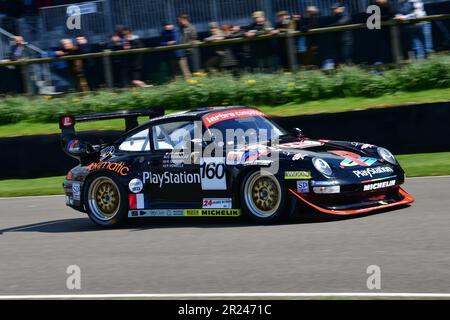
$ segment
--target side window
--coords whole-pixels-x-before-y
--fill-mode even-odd
[[[144,130],[139,132],[129,137],[119,146],[119,150],[126,151],[137,152],[141,152],[150,151],[149,130],[150,129],[146,129]]]
[[[190,121],[185,121],[181,122],[175,122],[162,124],[153,126],[153,140],[155,150],[165,150],[182,149],[182,147],[186,141],[189,141],[194,138],[190,136],[194,135],[193,134],[194,123]]]

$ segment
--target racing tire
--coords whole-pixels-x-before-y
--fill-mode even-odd
[[[124,224],[127,219],[128,209],[128,196],[124,188],[114,176],[109,174],[94,175],[85,183],[84,192],[84,204],[89,218],[97,225],[107,228],[112,228]]]
[[[262,175],[260,170],[252,171],[245,176],[241,185],[241,202],[243,211],[248,217],[257,222],[266,224],[278,222],[287,216],[287,210],[286,210],[288,199],[286,192],[283,192],[284,188],[284,183],[275,176],[268,173]]]

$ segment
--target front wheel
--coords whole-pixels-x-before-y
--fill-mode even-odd
[[[282,191],[282,183],[273,175],[268,173],[262,174],[260,170],[250,173],[244,178],[241,193],[241,201],[244,212],[252,219],[258,222],[265,223],[272,223],[277,221],[286,216],[286,206],[287,200],[286,193]]]
[[[127,219],[127,196],[123,189],[113,176],[100,175],[102,176],[95,176],[87,182],[85,189],[84,200],[88,215],[91,220],[98,225],[105,227],[113,227],[122,224]]]

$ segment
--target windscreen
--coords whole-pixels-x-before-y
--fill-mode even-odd
[[[239,110],[227,111],[205,116],[203,120],[206,127],[211,131],[218,130],[224,139],[229,143],[231,135],[236,137],[231,140],[239,140],[239,137],[243,132],[246,143],[252,136],[256,135],[256,141],[259,143],[267,142],[287,134],[286,131],[273,122],[266,118],[264,114],[257,110],[251,109],[242,109],[243,113]],[[208,127],[208,122],[211,123]]]

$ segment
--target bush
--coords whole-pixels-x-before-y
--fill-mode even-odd
[[[189,81],[177,80],[167,84],[151,88],[116,91],[105,90],[90,93],[86,95],[76,94],[69,94],[62,97],[43,97],[29,98],[21,96],[15,97],[7,97],[0,99],[0,124],[7,124],[25,120],[33,122],[57,122],[60,115],[105,112],[156,107],[162,106],[174,110],[184,110],[207,106],[234,105],[279,105],[291,102],[301,103],[306,101],[339,97],[374,97],[397,91],[410,91],[437,88],[450,88],[450,56],[434,56],[427,60],[411,64],[383,72],[379,70],[367,70],[354,66],[344,66],[332,72],[323,72],[319,70],[302,70],[296,73],[262,74],[246,74],[238,78],[234,77],[230,74],[198,74]]]

